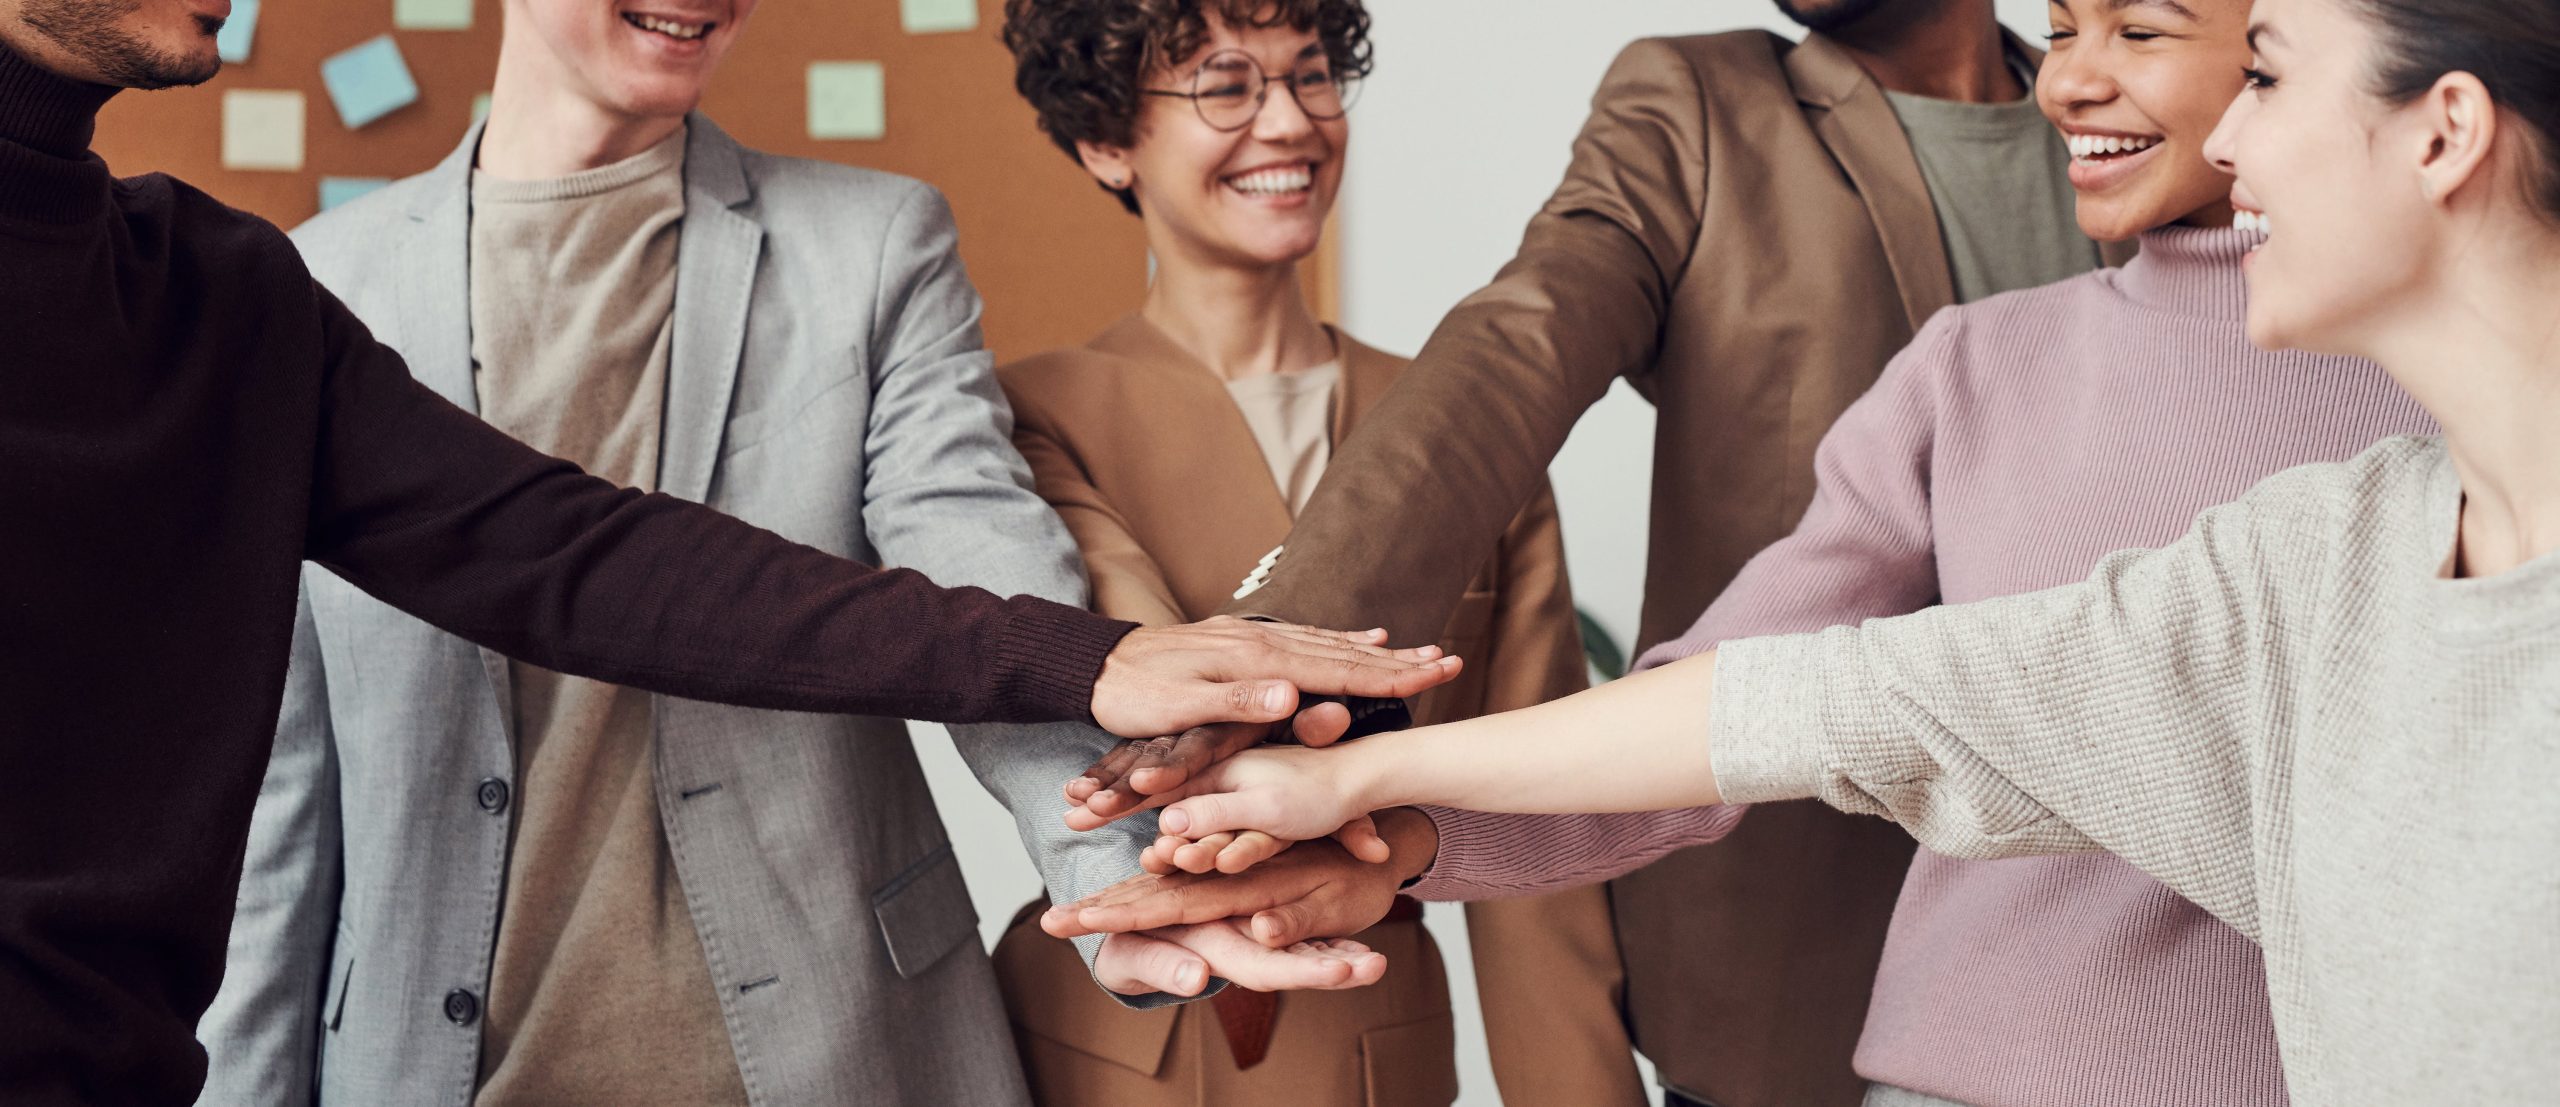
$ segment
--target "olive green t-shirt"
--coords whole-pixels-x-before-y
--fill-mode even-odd
[[[1913,147],[1934,206],[1953,273],[1958,303],[1970,302],[2004,291],[2043,285],[2085,273],[2102,263],[2096,246],[2079,231],[2075,210],[2075,195],[2067,176],[2068,152],[2057,130],[2044,118],[2032,94],[2015,102],[1983,104],[1948,101],[1888,91],[1887,97]],[[2021,74],[2032,88],[2033,72]]]

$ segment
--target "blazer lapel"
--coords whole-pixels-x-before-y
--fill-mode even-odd
[[[468,282],[471,176],[482,125],[475,122],[458,147],[426,175],[433,186],[420,191],[408,211],[407,241],[400,254],[409,261],[400,267],[400,346],[413,376],[450,401],[477,415],[478,409],[470,347],[470,312]]]
[[[482,123],[474,123],[458,147],[427,175],[434,185],[421,191],[408,212],[408,239],[402,254],[410,263],[400,267],[400,347],[414,377],[460,408],[479,414],[472,356],[469,287],[470,188]],[[500,739],[512,746],[514,739],[511,660],[487,647],[476,647],[491,689]]]
[[[1909,323],[1916,331],[1933,312],[1954,302],[1953,277],[1931,197],[1907,137],[1882,88],[1852,58],[1822,35],[1812,34],[1787,55],[1786,68],[1801,103],[1813,110],[1812,126],[1853,183],[1869,211],[1897,285]]]
[[[1130,497],[1140,542],[1164,569],[1187,616],[1204,617],[1222,607],[1260,557],[1288,534],[1292,517],[1245,418],[1215,374],[1141,316],[1132,313],[1087,344],[1090,350],[1109,355],[1130,372],[1143,373],[1147,434],[1127,440],[1147,453],[1114,466],[1125,478],[1150,490]],[[1197,526],[1203,510],[1216,511],[1225,525]]]
[[[697,112],[688,119],[685,216],[680,236],[671,354],[659,467],[659,490],[698,502],[708,495],[743,348],[763,234],[762,224],[741,211],[753,198],[736,143]]]

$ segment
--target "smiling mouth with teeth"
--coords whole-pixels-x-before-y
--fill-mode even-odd
[[[1277,196],[1306,191],[1313,186],[1312,166],[1294,166],[1259,170],[1227,178],[1224,183],[1235,191],[1254,196]]]
[[[711,23],[685,24],[649,15],[634,13],[623,13],[625,22],[639,29],[660,34],[683,41],[699,40],[716,25]]]
[[[2266,213],[2235,208],[2232,225],[2235,229],[2254,232],[2262,238],[2271,235],[2271,224]]]
[[[2157,136],[2113,136],[2074,134],[2065,136],[2071,158],[2081,161],[2101,162],[2138,154],[2159,144],[2163,140]]]

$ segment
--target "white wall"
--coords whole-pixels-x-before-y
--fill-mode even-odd
[[[1378,66],[1353,113],[1354,139],[1342,202],[1344,327],[1373,345],[1407,355],[1418,349],[1446,310],[1489,278],[1516,248],[1520,229],[1559,180],[1592,91],[1618,49],[1634,38],[1746,27],[1791,28],[1766,0],[1371,0]],[[1640,601],[1653,420],[1650,408],[1622,385],[1585,418],[1552,467],[1576,596],[1624,645],[1633,638]],[[990,946],[1015,908],[1038,892],[1038,882],[1002,810],[976,784],[936,727],[917,726],[919,749],[975,896]],[[1499,1104],[1488,1067],[1461,913],[1454,906],[1432,905],[1428,922],[1443,947],[1458,1015],[1462,1106]],[[2002,19],[2035,40],[2045,27],[2045,6],[2032,0],[1996,0]]]

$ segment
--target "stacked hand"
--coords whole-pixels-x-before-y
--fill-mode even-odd
[[[1391,698],[1413,695],[1457,676],[1462,663],[1431,646],[1393,650],[1383,647],[1384,631],[1344,632],[1218,616],[1198,623],[1136,629],[1108,655],[1092,692],[1091,712],[1099,726],[1123,737],[1150,739],[1160,735],[1183,735],[1162,740],[1170,756],[1198,758],[1202,745],[1240,747],[1261,736],[1257,728],[1248,739],[1241,730],[1194,731],[1212,724],[1268,724],[1292,718],[1301,692]],[[1327,704],[1307,726],[1321,728],[1342,709]],[[1135,762],[1139,756],[1125,747],[1111,756]]]
[[[1240,920],[1222,917],[1196,924],[1166,923],[1109,935],[1094,961],[1095,979],[1113,991],[1134,996],[1159,991],[1187,997],[1204,990],[1212,973],[1225,978],[1232,984],[1256,990],[1334,990],[1374,984],[1386,970],[1385,958],[1357,941],[1317,940],[1288,943],[1281,947],[1258,943],[1248,936]],[[1090,928],[1073,934],[1095,933]]]
[[[1290,851],[1292,840],[1257,831],[1162,839],[1141,858],[1147,872],[1084,901],[1051,909],[1043,927],[1059,937],[1111,933],[1094,965],[1099,980],[1116,991],[1197,994],[1211,972],[1254,989],[1359,987],[1379,979],[1385,958],[1347,938],[1382,919],[1400,882],[1414,873],[1389,868],[1390,845],[1365,812],[1325,829],[1336,839]],[[1431,647],[1389,651],[1383,631],[1343,632],[1219,617],[1201,623],[1135,631],[1109,656],[1094,693],[1093,715],[1104,728],[1131,738],[1067,786],[1070,826],[1083,831],[1187,794],[1194,777],[1263,741],[1285,734],[1312,748],[1332,744],[1346,731],[1350,714],[1332,702],[1297,711],[1298,693],[1407,697],[1457,676],[1462,662]],[[1433,852],[1429,820],[1407,810],[1394,822],[1416,873]],[[1269,861],[1251,876],[1201,877],[1214,870],[1236,875]]]
[[[1106,985],[1125,992],[1161,990],[1187,995],[1197,993],[1209,967],[1239,985],[1260,989],[1357,987],[1375,982],[1386,968],[1384,958],[1356,942],[1327,937],[1360,933],[1384,918],[1400,885],[1426,868],[1436,848],[1436,828],[1417,810],[1401,808],[1379,813],[1376,826],[1393,859],[1379,864],[1354,857],[1336,841],[1306,841],[1238,874],[1153,873],[1128,880],[1080,901],[1051,908],[1041,919],[1044,930],[1061,938],[1101,932],[1114,935],[1095,967]],[[1148,938],[1177,940],[1208,960],[1197,966],[1181,959],[1181,951],[1151,947],[1130,952],[1149,959],[1111,964],[1115,943]]]

